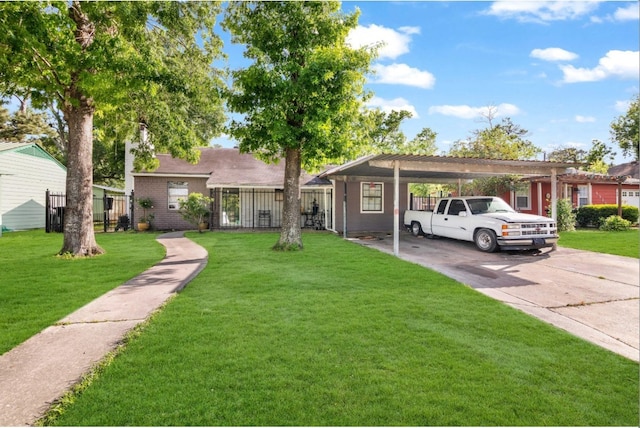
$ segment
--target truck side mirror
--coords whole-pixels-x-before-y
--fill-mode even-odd
[[[467,216],[467,212],[465,211],[460,211],[458,214],[458,216],[465,217]]]

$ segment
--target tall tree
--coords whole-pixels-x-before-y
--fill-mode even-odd
[[[631,102],[625,115],[621,115],[611,123],[611,128],[610,132],[612,141],[617,143],[623,151],[624,156],[630,155],[634,156],[637,161],[640,157],[640,95],[636,95],[636,98]]]
[[[616,153],[604,143],[600,140],[594,139],[590,151],[573,147],[560,147],[552,151],[548,156],[548,161],[561,162],[581,163],[586,164],[584,168],[587,171],[599,173],[606,173],[608,169],[611,165]]]
[[[379,109],[371,109],[363,116],[364,122],[363,126],[368,130],[366,138],[368,143],[362,147],[364,154],[397,153],[406,143],[406,137],[400,128],[403,120],[412,117],[412,113],[404,110],[398,111],[392,111],[388,114]]]
[[[459,140],[454,143],[449,152],[451,156],[517,160],[535,159],[533,158],[542,151],[530,141],[526,139],[528,131],[513,123],[510,118],[504,118],[500,124],[483,129],[473,131],[471,138],[468,140]]]
[[[156,148],[193,161],[197,159],[196,146],[206,144],[221,128],[223,114],[218,90],[220,78],[212,72],[211,65],[220,52],[221,42],[212,30],[220,8],[217,2],[86,2],[74,1],[4,2],[0,4],[0,81],[11,82],[2,89],[16,92],[21,88],[27,88],[32,102],[37,109],[58,103],[68,130],[66,204],[63,247],[60,252],[81,256],[98,254],[104,251],[96,243],[92,223],[93,139],[95,114],[108,115],[118,111],[124,123],[130,123],[135,130],[138,122],[147,123]],[[146,156],[140,156],[141,162],[152,158],[147,150]]]
[[[46,116],[45,114],[34,112],[31,108],[20,109],[12,113],[0,103],[0,141],[19,142],[34,142],[42,144],[42,140],[51,137],[54,133],[53,129],[48,125]]]
[[[233,72],[234,87],[229,95],[228,104],[231,110],[243,115],[243,120],[233,120],[229,133],[238,140],[241,152],[250,152],[264,160],[275,162],[284,157],[285,165],[283,219],[280,237],[274,248],[285,250],[303,248],[300,221],[299,179],[302,167],[309,170],[331,162],[340,162],[355,153],[358,143],[362,141],[359,124],[364,93],[365,73],[369,72],[372,52],[364,49],[351,49],[345,42],[348,32],[357,25],[358,13],[346,14],[340,12],[340,2],[290,2],[234,1],[228,5],[222,26],[232,34],[232,41],[246,45],[245,56],[253,61],[248,67]]]

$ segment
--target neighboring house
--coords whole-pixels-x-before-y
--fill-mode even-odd
[[[571,200],[572,206],[578,208],[585,205],[606,204],[618,204],[619,199],[625,205],[633,205],[637,206],[640,194],[640,180],[624,175],[600,174],[576,170],[571,168],[564,173],[557,175],[558,189],[558,197]],[[545,215],[550,205],[551,189],[551,176],[524,177],[521,189],[504,194],[500,196],[511,204],[517,211],[541,215]]]
[[[33,143],[18,143],[0,142],[0,227],[5,230],[21,230],[45,227],[45,195],[47,191],[64,193],[66,184],[66,168],[37,144]]]
[[[162,230],[187,230],[195,227],[183,219],[179,210],[179,201],[195,191],[214,198],[209,218],[210,228],[279,228],[282,223],[284,176],[284,160],[276,164],[267,164],[257,159],[251,154],[241,154],[238,149],[205,147],[200,149],[201,154],[198,163],[192,164],[165,154],[158,154],[159,166],[156,170],[133,173],[135,199],[150,197],[155,207],[150,211],[154,216],[153,227]],[[300,214],[301,226],[318,229],[332,228],[332,183],[327,180],[320,180],[304,172],[300,178],[302,210]],[[140,208],[136,204],[134,224],[142,214]]]
[[[636,183],[635,189],[623,188],[622,191],[622,204],[631,205],[640,207],[640,168],[638,160],[627,163],[618,165],[611,167],[608,171],[608,175],[619,176],[626,176],[635,180],[628,180],[630,184],[632,182]]]

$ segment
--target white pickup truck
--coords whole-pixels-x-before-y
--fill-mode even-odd
[[[456,197],[444,198],[439,201],[435,211],[427,211],[407,210],[404,215],[404,224],[414,236],[424,235],[445,237],[474,242],[478,249],[485,252],[492,252],[501,249],[521,250],[526,249],[537,249],[547,247],[554,247],[559,237],[557,233],[557,225],[553,219],[546,217],[515,212],[504,200],[497,197],[485,196],[475,196],[473,197]]]

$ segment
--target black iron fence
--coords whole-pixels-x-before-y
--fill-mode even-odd
[[[132,196],[124,195],[105,195],[101,197],[94,195],[93,202],[93,223],[95,228],[101,229],[105,232],[111,231],[126,230],[132,227],[128,212],[131,212],[131,217],[133,217],[133,211]],[[66,202],[66,195],[63,193],[53,193],[47,190],[45,201],[45,228],[47,233],[64,231],[64,222]]]
[[[416,196],[411,193],[410,200],[409,209],[413,210],[428,211],[433,211],[437,202],[440,198],[433,196]]]
[[[211,195],[214,200],[212,205],[211,222],[212,229],[241,228],[281,228],[284,199],[284,192],[280,189],[259,189],[223,188],[214,190]],[[331,220],[333,207],[332,189],[305,190],[300,193],[301,206],[300,217],[301,227],[305,228],[322,229],[332,228]]]

